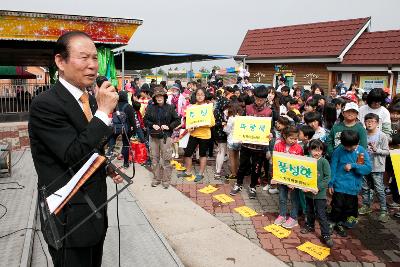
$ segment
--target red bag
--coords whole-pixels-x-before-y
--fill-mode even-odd
[[[134,162],[137,163],[142,164],[146,162],[147,160],[147,149],[145,144],[143,143],[136,143],[134,147]]]

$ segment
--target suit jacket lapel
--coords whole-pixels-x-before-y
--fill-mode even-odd
[[[58,80],[54,88],[56,92],[60,98],[65,104],[64,107],[70,119],[72,124],[77,128],[79,132],[83,131],[86,126],[88,122],[84,113],[82,109],[79,105],[75,98],[73,96]]]

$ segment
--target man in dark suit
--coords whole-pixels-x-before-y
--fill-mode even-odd
[[[78,171],[95,149],[103,151],[103,145],[112,131],[110,127],[111,121],[108,116],[114,109],[118,100],[118,95],[112,85],[107,81],[99,88],[95,98],[87,93],[86,88],[93,86],[98,70],[97,51],[93,41],[86,33],[76,31],[67,33],[60,37],[56,44],[54,54],[55,62],[58,68],[59,78],[56,84],[52,88],[36,97],[32,103],[29,122],[29,131],[33,161],[38,175],[38,187],[47,186],[51,194],[65,185],[71,178],[70,168],[74,173]],[[52,246],[47,232],[43,231],[55,266],[101,266],[103,244],[108,226],[106,209],[101,209],[100,216],[94,216],[65,239],[62,249],[57,250]],[[61,237],[70,230],[89,214],[91,210],[83,196],[84,191],[97,207],[106,201],[107,197],[106,177],[107,173],[104,167],[100,167],[60,212],[56,221],[56,225]],[[122,177],[114,176],[114,183],[122,183]],[[42,229],[48,227],[42,221]]]

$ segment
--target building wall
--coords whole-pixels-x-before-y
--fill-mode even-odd
[[[256,82],[272,84],[275,75],[280,73],[275,70],[276,65],[285,65],[283,73],[290,71],[294,77],[294,81],[298,83],[301,86],[309,86],[313,83],[318,83],[326,93],[331,85],[332,81],[330,83],[330,73],[327,69],[326,64],[304,63],[300,64],[259,64],[249,63],[250,81],[252,82]]]
[[[48,77],[45,76],[49,74],[47,73],[40,67],[34,66],[29,66],[31,67],[26,67],[25,70],[31,73],[36,75],[38,77],[35,79],[20,79],[16,81],[17,80],[5,79],[0,79],[0,84],[45,84],[47,80],[48,81],[49,81]]]

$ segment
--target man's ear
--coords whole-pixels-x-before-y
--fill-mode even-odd
[[[56,54],[58,55],[55,55],[55,62],[57,67],[59,71],[64,71],[64,67],[65,59],[64,60],[60,54]]]

